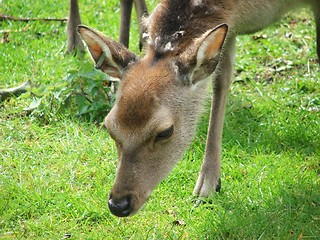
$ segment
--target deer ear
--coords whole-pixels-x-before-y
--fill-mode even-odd
[[[95,63],[95,68],[99,69],[112,77],[121,79],[125,68],[127,67],[130,62],[136,61],[136,56],[121,44],[104,36],[100,33],[85,26],[79,25],[77,30],[82,39],[86,44],[91,55]]]
[[[216,67],[219,62],[220,53],[228,31],[228,27],[227,24],[221,24],[213,29],[208,31],[195,41],[191,47],[180,55],[180,71],[182,68],[182,72],[187,75],[188,82],[194,84],[208,77],[215,71]]]

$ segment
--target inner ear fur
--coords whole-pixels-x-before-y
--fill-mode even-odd
[[[177,63],[178,68],[183,81],[188,81],[190,84],[194,84],[199,81],[205,79],[211,75],[214,71],[219,62],[220,53],[228,31],[228,27],[227,24],[222,24],[206,32],[199,38],[194,41],[192,45],[183,52],[179,57]]]
[[[82,39],[86,44],[89,52],[91,56],[95,63],[95,68],[100,69],[107,74],[113,77],[121,79],[123,74],[124,69],[127,67],[130,62],[136,61],[136,55],[128,50],[125,46],[105,36],[101,33],[95,30],[89,28],[85,26],[79,25],[77,30]]]

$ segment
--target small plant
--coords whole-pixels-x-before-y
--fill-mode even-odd
[[[96,70],[90,72],[86,72],[70,71],[67,80],[73,90],[72,96],[75,96],[75,101],[77,108],[77,116],[88,117],[92,118],[95,120],[100,121],[106,114],[111,108],[114,102],[115,98],[115,93],[117,85],[117,81],[112,81],[108,76]]]
[[[94,121],[101,122],[111,108],[114,102],[117,82],[113,81],[106,75],[96,70],[88,71],[71,70],[65,80],[56,83],[48,86],[44,86],[37,88],[32,88],[31,92],[27,93],[23,96],[24,98],[33,96],[33,100],[29,106],[23,110],[30,112],[34,115],[41,116],[48,122],[59,113],[68,107],[72,109],[74,108],[77,116],[86,118]]]

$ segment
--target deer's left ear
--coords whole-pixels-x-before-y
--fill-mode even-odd
[[[121,79],[125,68],[127,67],[130,62],[136,61],[136,56],[125,47],[121,44],[104,36],[100,33],[85,26],[78,26],[77,30],[82,39],[86,44],[91,55],[95,63],[96,68],[101,70],[107,74],[113,77]]]
[[[221,24],[215,28],[204,33],[200,38],[195,40],[194,44],[180,56],[179,63],[180,70],[182,70],[182,74],[187,74],[187,77],[192,84],[196,83],[210,76],[214,71],[216,67],[219,62],[220,52],[228,32],[228,28],[227,24]],[[184,69],[188,71],[186,73]]]

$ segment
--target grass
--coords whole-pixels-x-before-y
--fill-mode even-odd
[[[32,103],[32,95],[23,95],[0,104],[0,239],[213,239],[318,239],[320,235],[320,164],[320,115],[319,66],[315,51],[315,27],[310,11],[304,10],[288,16],[278,23],[263,31],[250,36],[239,36],[235,70],[236,76],[229,95],[223,142],[222,179],[222,192],[211,198],[207,204],[194,206],[191,195],[202,160],[208,119],[208,109],[202,117],[194,141],[172,174],[157,187],[143,210],[135,216],[125,219],[119,219],[111,215],[107,207],[108,193],[114,180],[117,161],[115,146],[102,126],[76,117],[72,107],[51,115],[50,121],[44,121],[40,114],[27,116],[19,114]],[[65,80],[70,70],[85,71],[93,67],[88,55],[83,59],[63,55],[66,45],[65,24],[48,22],[4,22],[0,23],[1,31],[9,30],[8,41],[0,43],[0,88],[16,85],[29,79],[42,88]],[[83,23],[103,31],[116,39],[119,28],[119,4],[116,0],[93,2],[87,0],[80,2]],[[43,1],[24,1],[23,7],[19,1],[1,1],[0,12],[8,15],[28,17],[66,17],[68,10],[67,2],[53,0],[43,5]],[[131,49],[137,53],[137,23],[133,22]],[[43,114],[49,114],[51,109],[45,108]],[[0,39],[4,40],[4,33],[0,31]],[[156,4],[151,1],[150,8]]]

